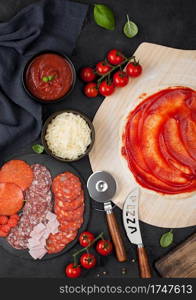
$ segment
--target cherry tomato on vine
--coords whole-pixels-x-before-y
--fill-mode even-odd
[[[102,240],[98,241],[98,242],[96,246],[96,251],[100,254],[104,256],[106,256],[110,254],[112,252],[113,246],[111,242],[107,240]]]
[[[104,96],[108,96],[112,94],[113,94],[113,93],[115,89],[114,83],[113,82],[109,83],[105,80],[101,82],[99,86],[99,93]]]
[[[96,78],[96,74],[95,74],[93,69],[90,67],[86,67],[82,69],[80,73],[80,77],[83,81],[87,82],[91,82],[92,81]]]
[[[65,269],[65,273],[67,277],[72,278],[76,278],[80,276],[81,274],[81,267],[77,265],[76,266],[72,263],[68,265],[67,265]]]
[[[79,237],[79,242],[81,246],[86,247],[95,239],[94,235],[90,232],[82,232]]]
[[[129,78],[126,72],[122,71],[117,71],[113,76],[113,81],[115,86],[118,87],[123,87],[127,85],[129,80]]]
[[[93,268],[96,264],[96,259],[94,255],[89,253],[84,253],[80,258],[80,262],[83,267],[87,269],[89,269]]]
[[[88,97],[93,98],[97,96],[98,94],[98,88],[96,83],[92,82],[87,84],[84,86],[84,94]]]
[[[116,49],[113,49],[109,51],[107,55],[107,58],[108,62],[112,64],[113,65],[117,65],[123,62],[125,59],[124,55],[121,53],[123,52],[121,52]]]
[[[102,62],[97,63],[96,68],[96,70],[99,75],[103,75],[109,72],[110,71],[112,67],[105,61],[100,61]]]
[[[137,63],[131,62],[127,65],[126,70],[126,72],[128,76],[133,77],[138,77],[142,72],[142,67],[139,63],[135,62]]]

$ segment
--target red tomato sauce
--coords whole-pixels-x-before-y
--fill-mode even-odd
[[[127,161],[128,166],[138,183],[145,188],[166,194],[175,194],[196,191],[196,91],[189,88],[181,87],[176,87],[163,90],[148,97],[142,102],[129,114],[122,137],[123,143],[121,152]]]
[[[59,55],[51,53],[45,53],[47,54],[42,54],[36,57],[30,64],[27,69],[25,78],[26,82],[26,86],[32,95],[42,100],[50,101],[59,99],[66,95],[71,88],[73,83],[73,74],[72,67],[68,61],[63,57]],[[47,78],[53,78],[46,82],[43,80]]]

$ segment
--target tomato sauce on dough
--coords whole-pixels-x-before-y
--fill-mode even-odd
[[[189,88],[181,87],[175,87],[162,90],[148,97],[135,108],[129,115],[127,119],[122,138],[123,144],[121,153],[127,161],[128,166],[138,183],[145,188],[150,189],[165,194],[175,194],[196,191],[196,91]]]
[[[31,94],[36,97],[42,100],[48,101],[57,100],[61,98],[68,93],[72,86],[73,82],[73,73],[72,68],[69,62],[63,57],[59,55],[51,53],[45,53],[47,54],[42,54],[36,57],[30,64],[27,69],[25,77],[27,87]]]

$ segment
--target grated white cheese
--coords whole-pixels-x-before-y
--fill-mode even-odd
[[[47,143],[48,147],[52,152],[52,153],[61,158],[68,159],[77,159],[80,155],[84,154],[87,148],[91,142],[91,130],[88,125],[86,121],[79,115],[72,113],[64,112],[54,118],[48,126],[46,132],[45,139]]]

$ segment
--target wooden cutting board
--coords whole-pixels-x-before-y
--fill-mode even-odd
[[[164,257],[155,263],[156,268],[161,276],[163,277],[172,278],[196,278],[196,232],[194,235],[190,236],[187,240],[171,251]]]
[[[180,50],[149,43],[142,43],[138,48],[135,53],[136,58],[140,61],[143,67],[143,73],[140,77],[130,80],[128,85],[121,89],[117,89],[113,95],[105,98],[95,116],[93,123],[95,127],[96,135],[95,144],[90,154],[90,161],[93,171],[102,170],[108,171],[115,177],[118,187],[116,195],[112,201],[122,208],[125,199],[135,184],[128,171],[123,165],[119,155],[120,129],[122,126],[122,121],[127,114],[143,99],[141,95],[153,93],[163,88],[170,86],[186,86],[196,89],[196,50]],[[140,194],[139,204],[139,218],[144,222],[161,227],[173,228],[191,226],[196,224],[196,200],[192,197],[185,199],[172,199],[147,193],[142,190]]]

